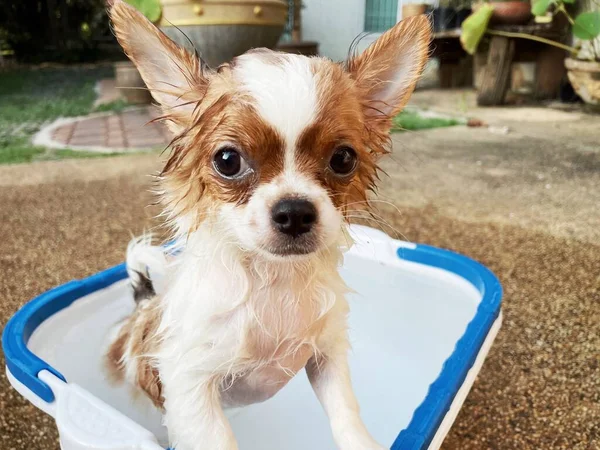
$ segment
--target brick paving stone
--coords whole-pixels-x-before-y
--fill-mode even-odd
[[[119,129],[121,125],[121,121],[120,116],[116,115],[112,115],[107,117],[106,121],[109,128],[114,127],[119,127]]]
[[[151,119],[146,115],[142,117],[140,117],[132,115],[125,115],[125,114],[121,116],[122,122],[124,124],[128,124],[126,125],[133,126],[142,127],[148,124],[148,123]]]
[[[57,128],[54,130],[52,135],[53,139],[63,144],[68,144],[73,132],[74,124],[70,123],[72,124],[67,124]]]
[[[163,147],[167,145],[171,139],[168,129],[162,123],[148,123],[159,114],[158,110],[152,106],[144,109],[126,111],[98,117],[85,118],[73,123],[61,126],[54,130],[52,134],[53,139],[63,145],[69,145],[87,147],[127,148],[136,149]]]
[[[136,148],[152,147],[164,145],[164,140],[159,137],[153,138],[136,137],[132,138],[129,138],[128,143],[129,141],[129,147],[138,147]]]
[[[150,126],[144,127],[140,127],[137,126],[133,127],[125,127],[125,132],[129,138],[130,137],[134,138],[137,137],[145,137],[150,135],[154,135],[159,136],[159,134],[153,130]]]
[[[104,140],[104,136],[99,137],[94,135],[89,136],[75,136],[70,140],[69,144],[75,146],[88,146],[93,147],[104,146],[105,142]]]
[[[145,114],[141,114],[137,112],[133,113],[124,112],[121,116],[122,120],[126,121],[129,123],[133,123],[142,125],[147,123],[150,119],[151,120],[150,116],[146,113]]]
[[[107,136],[108,140],[115,139],[122,139],[124,138],[124,134],[122,130],[120,129],[113,129],[109,131],[106,136]]]
[[[115,139],[113,140],[109,139],[107,143],[107,147],[113,148],[126,148],[125,143],[126,142],[122,139]]]
[[[78,122],[77,121],[78,126],[86,128],[95,128],[104,127],[105,125],[106,119],[103,117],[93,117],[95,118],[90,118],[82,120]]]
[[[93,128],[79,127],[75,127],[73,134],[73,136],[81,137],[94,136],[101,140],[102,140],[102,136],[106,135],[106,130],[103,128]]]
[[[101,128],[94,129],[90,129],[78,127],[76,127],[73,133],[73,138],[76,138],[92,136],[96,137],[98,141],[102,141],[103,137],[107,134],[105,129]]]
[[[112,127],[105,133],[109,136],[124,136],[124,131],[119,127]]]
[[[152,138],[163,139],[162,135],[159,131],[148,126],[147,128],[141,129],[127,130],[127,135],[130,139],[141,138]]]

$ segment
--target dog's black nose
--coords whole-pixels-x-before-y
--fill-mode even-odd
[[[303,199],[293,199],[283,199],[277,202],[273,207],[271,211],[272,216],[272,220],[276,229],[285,234],[295,237],[310,231],[317,219],[317,211],[315,207],[310,201]]]

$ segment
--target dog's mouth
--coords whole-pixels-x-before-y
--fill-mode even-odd
[[[304,236],[305,235],[293,238],[289,237],[279,237],[269,245],[262,249],[268,253],[276,257],[298,257],[307,256],[318,251],[319,248],[318,241],[314,236],[310,235]]]

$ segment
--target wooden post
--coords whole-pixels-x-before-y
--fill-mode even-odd
[[[493,36],[491,39],[487,62],[481,81],[481,85],[478,93],[477,102],[479,106],[493,106],[503,104],[506,92],[509,86],[511,69],[514,54],[515,44],[514,39],[501,36]]]
[[[561,84],[566,73],[566,69],[564,65],[564,60],[567,53],[563,50],[552,46],[546,45],[538,52],[536,60],[535,91],[534,94],[537,99],[552,99],[557,97]]]
[[[477,51],[473,56],[473,85],[475,89],[479,91],[485,72],[486,65],[487,61],[487,54],[481,48],[482,46],[480,45]]]

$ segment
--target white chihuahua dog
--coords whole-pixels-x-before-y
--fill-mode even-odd
[[[157,295],[146,269],[155,259],[164,264],[162,253],[141,240],[129,247],[128,266],[138,307],[120,326],[106,356],[112,375],[142,389],[162,411],[172,446],[180,450],[233,450],[238,446],[222,408],[261,402],[277,394],[303,367],[329,418],[335,443],[341,450],[381,449],[363,425],[351,383],[347,355],[348,351],[346,287],[338,272],[347,230],[346,210],[351,204],[367,204],[367,192],[375,186],[378,159],[389,151],[391,120],[408,101],[427,58],[431,27],[425,15],[404,20],[385,33],[363,53],[342,65],[323,58],[280,53],[256,48],[213,71],[198,57],[177,46],[131,6],[117,0],[110,13],[117,39],[136,66],[164,113],[162,117],[174,135],[171,152],[159,179],[159,195],[181,250],[168,270],[164,291]]]

